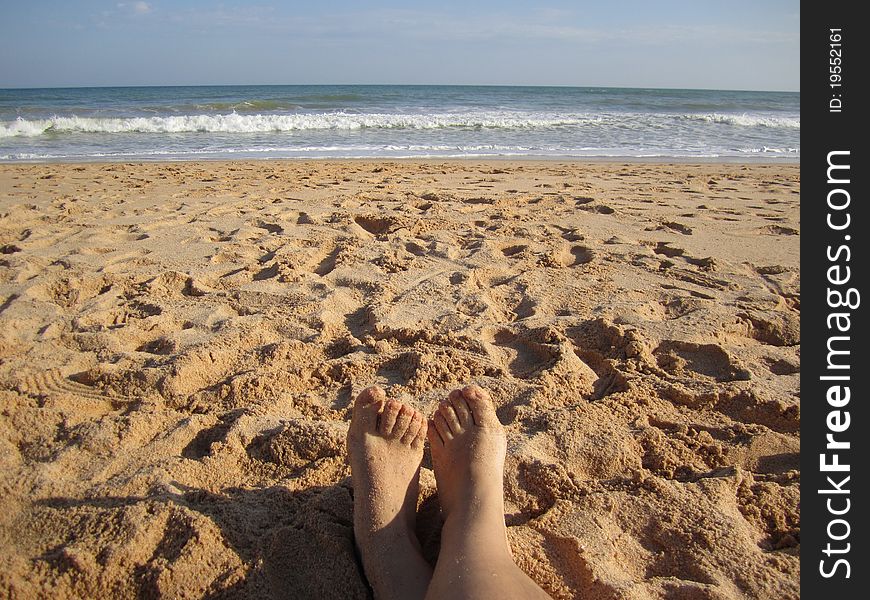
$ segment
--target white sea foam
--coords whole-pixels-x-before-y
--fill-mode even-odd
[[[800,152],[799,148],[786,147],[788,148],[770,147],[765,146],[761,148],[742,148],[738,151],[742,153],[759,154],[771,153],[778,154],[799,154]]]
[[[315,157],[344,158],[443,158],[506,157],[595,158],[619,158],[738,159],[747,155],[760,155],[770,159],[792,160],[800,155],[799,148],[748,148],[719,152],[700,151],[694,152],[683,152],[672,149],[659,152],[622,148],[566,147],[553,146],[537,147],[485,144],[481,145],[388,145],[295,146],[241,147],[213,149],[144,150],[111,152],[93,152],[66,154],[60,153],[23,153],[0,154],[0,161],[91,160],[123,161],[128,160],[191,160],[234,158],[306,158]]]
[[[424,130],[447,129],[489,129],[522,130],[595,127],[617,127],[623,129],[662,129],[668,126],[662,115],[638,113],[584,114],[570,114],[497,111],[475,112],[413,113],[352,113],[344,112],[277,114],[206,114],[113,118],[55,116],[45,119],[0,121],[0,138],[19,137],[35,137],[47,134],[80,133],[259,133],[328,130],[395,129]],[[800,118],[741,114],[700,113],[673,116],[678,119],[701,123],[723,124],[745,127],[800,129]]]
[[[735,114],[706,113],[708,114],[690,114],[682,115],[681,118],[689,120],[748,127],[766,127],[789,128],[800,129],[800,119],[791,117],[763,116],[759,115]]]
[[[8,137],[23,136],[28,137],[37,136],[45,132],[47,126],[46,121],[40,120],[35,120],[31,121],[23,119],[19,117],[17,120],[8,122],[0,122],[0,138]]]
[[[532,128],[547,128],[598,122],[600,118],[593,116],[538,114],[503,112],[417,114],[378,113],[356,114],[342,112],[309,114],[239,114],[234,112],[226,114],[209,114],[121,118],[102,118],[67,116],[57,116],[42,120],[27,120],[19,118],[15,121],[0,122],[0,138],[20,136],[31,137],[49,133],[185,133],[189,132],[232,133],[257,133],[317,130],[355,130],[368,128],[387,129],[493,128],[513,129]]]

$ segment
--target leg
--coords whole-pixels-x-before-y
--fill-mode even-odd
[[[440,554],[426,599],[550,598],[547,594],[514,563],[507,543],[503,499],[503,473],[507,439],[488,394],[479,386],[469,386],[461,390],[454,390],[439,407],[429,425],[428,433],[441,506],[445,521],[443,528]]]
[[[427,427],[426,421],[420,413],[404,404],[386,399],[384,392],[378,386],[363,390],[355,400],[347,442],[354,492],[354,533],[367,578],[378,600],[400,599],[423,600],[433,571],[422,556],[414,530],[419,484],[419,473]]]

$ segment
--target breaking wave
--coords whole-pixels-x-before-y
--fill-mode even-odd
[[[226,114],[208,114],[119,118],[103,118],[68,116],[55,116],[48,119],[36,120],[19,119],[0,123],[0,137],[24,136],[29,137],[46,134],[71,133],[180,133],[206,132],[213,133],[256,133],[319,130],[396,129],[487,128],[515,129],[536,128],[548,128],[598,122],[598,117],[495,113],[394,114],[386,113],[354,114],[341,112],[312,114],[240,114],[234,112]]]
[[[707,113],[708,114],[692,114],[682,115],[683,119],[713,123],[739,126],[746,127],[770,127],[800,129],[800,119],[791,117],[759,116],[760,115]]]
[[[14,121],[0,122],[0,137],[32,137],[48,134],[79,133],[256,133],[333,130],[393,129],[424,130],[447,129],[488,129],[521,130],[614,126],[625,128],[667,127],[668,118],[703,123],[723,124],[744,127],[800,129],[800,118],[755,115],[717,114],[656,115],[639,113],[609,114],[564,114],[517,112],[409,113],[353,113],[343,112],[276,114],[249,114],[233,112],[223,113],[113,118],[62,116],[29,120],[20,117]]]

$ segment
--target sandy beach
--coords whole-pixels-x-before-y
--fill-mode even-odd
[[[0,596],[19,598],[368,598],[371,594],[354,550],[351,487],[344,448],[352,398],[372,383],[428,414],[451,389],[472,381],[490,390],[509,438],[504,494],[510,545],[518,565],[555,598],[799,598],[800,380],[799,164],[410,161],[298,161],[0,165],[0,546]],[[435,480],[426,454],[417,528],[427,559],[437,558],[440,527]]]

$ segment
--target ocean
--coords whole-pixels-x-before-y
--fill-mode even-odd
[[[715,159],[741,161],[800,161],[800,93],[776,92],[559,87],[319,85],[315,86],[225,86],[35,89],[0,89],[0,162],[190,160],[242,158],[440,158],[467,157]]]

